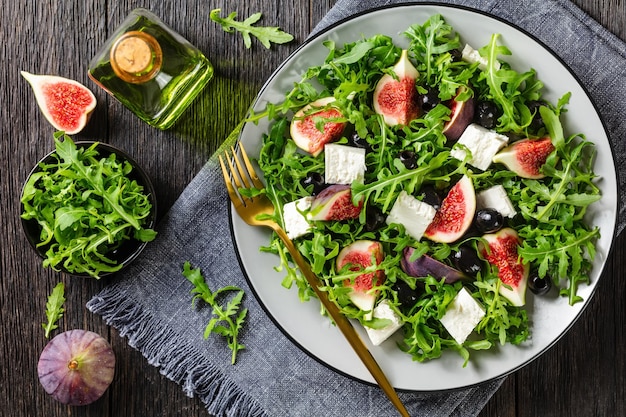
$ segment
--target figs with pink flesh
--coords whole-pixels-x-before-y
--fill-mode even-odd
[[[376,85],[373,97],[373,106],[376,113],[382,115],[386,124],[390,126],[401,125],[408,125],[410,121],[418,117],[420,108],[418,101],[419,96],[416,87],[416,80],[419,75],[418,71],[409,60],[407,50],[403,50],[398,61],[393,67],[393,71],[396,77],[388,74],[383,75]]]
[[[93,332],[78,329],[64,332],[54,337],[46,346],[40,356],[37,367],[39,379],[46,392],[61,403],[72,405],[88,405],[101,397],[109,386],[113,379],[115,366],[115,355],[109,343],[99,335]]]
[[[324,148],[325,144],[338,140],[341,136],[347,123],[339,121],[344,117],[337,107],[332,107],[335,97],[326,97],[317,100],[300,109],[295,115],[290,126],[290,133],[292,138],[298,147],[314,156],[319,155]],[[324,121],[321,130],[318,121]]]
[[[465,175],[450,189],[447,195],[443,200],[432,221],[427,228],[424,234],[430,240],[443,243],[450,243],[455,241],[462,237],[471,225],[475,214],[476,206],[476,198],[472,179]]]
[[[77,81],[58,76],[31,74],[22,70],[21,75],[29,82],[35,94],[36,100],[42,113],[55,129],[62,131],[69,135],[77,134],[85,127],[96,105],[96,99],[93,93],[86,87]]]
[[[352,202],[351,185],[335,184],[326,188],[314,197],[308,215],[309,220],[320,221],[328,221],[333,220],[338,221],[350,219],[359,217],[363,204],[362,200],[356,205]]]
[[[347,265],[350,271],[358,271],[374,265],[378,265],[383,260],[384,256],[382,245],[380,242],[367,240],[358,240],[343,248],[339,253],[336,260],[336,266],[338,271]],[[384,271],[378,270],[374,272],[369,272],[359,275],[354,279],[344,281],[344,285],[350,286],[352,290],[348,295],[352,303],[362,310],[372,312],[378,294],[378,290],[371,290],[376,286],[381,285],[385,279]]]
[[[531,179],[540,179],[546,177],[540,170],[546,162],[548,157],[556,149],[548,136],[540,139],[524,139],[517,141],[503,149],[493,157],[493,162],[505,164],[504,165],[509,169],[521,177]]]
[[[525,303],[525,297],[529,271],[529,265],[523,263],[518,253],[518,248],[521,243],[521,239],[515,230],[511,228],[504,228],[496,233],[482,236],[488,244],[488,248],[481,242],[479,248],[484,258],[490,263],[498,267],[498,276],[504,285],[501,285],[499,291],[502,296],[509,300],[512,305],[517,306],[523,306]]]
[[[450,108],[451,111],[450,116],[450,120],[445,123],[443,130],[443,132],[447,139],[451,141],[455,141],[459,139],[466,128],[473,120],[475,109],[475,101],[473,97],[469,97],[466,101],[458,100],[458,95],[451,101]]]
[[[453,283],[466,277],[462,272],[443,263],[427,255],[420,256],[415,259],[412,259],[415,249],[411,247],[406,247],[403,252],[403,255],[401,259],[401,267],[404,272],[411,276],[420,278],[423,277],[432,276],[438,280],[445,279],[445,283]]]

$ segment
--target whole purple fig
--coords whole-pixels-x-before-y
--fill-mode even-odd
[[[109,343],[97,333],[83,330],[71,330],[62,333],[53,338],[46,346],[42,352],[37,366],[39,379],[46,392],[61,403],[72,405],[84,405],[92,403],[102,396],[112,381],[114,375],[115,361],[115,355]]]

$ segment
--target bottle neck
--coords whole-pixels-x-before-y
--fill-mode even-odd
[[[131,31],[124,34],[116,41],[111,50],[110,55],[110,60],[113,70],[118,77],[126,82],[137,84],[143,83],[150,80],[155,77],[161,68],[162,60],[162,53],[161,48],[157,40],[151,35],[147,33],[139,31]]]

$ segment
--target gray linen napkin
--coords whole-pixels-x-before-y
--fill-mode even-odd
[[[100,315],[124,337],[167,377],[179,384],[188,395],[200,397],[210,413],[219,416],[394,416],[395,411],[379,389],[337,374],[309,357],[298,348],[272,323],[254,297],[249,295],[243,300],[249,314],[242,341],[248,348],[239,354],[236,366],[230,364],[228,348],[221,337],[202,338],[203,330],[210,317],[210,309],[190,309],[191,286],[181,274],[183,262],[189,260],[194,267],[200,267],[212,289],[235,284],[252,294],[240,269],[231,238],[228,220],[228,201],[216,160],[212,158],[189,185],[159,225],[159,236],[127,271],[122,273],[86,305],[89,310]],[[569,2],[564,0],[474,1],[442,1],[471,6],[515,23],[538,38],[558,53],[570,66],[586,86],[605,120],[618,161],[619,185],[624,186],[626,178],[626,153],[621,135],[626,129],[626,98],[614,91],[626,91],[626,45]],[[412,416],[476,416],[503,380],[496,380],[477,387],[439,394],[399,393]],[[315,29],[314,33],[356,12],[402,1],[383,1],[340,0]],[[624,227],[626,219],[623,215],[625,194],[621,194],[618,234]]]

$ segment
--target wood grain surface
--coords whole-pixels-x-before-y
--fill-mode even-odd
[[[95,92],[99,103],[88,126],[77,138],[103,140],[130,152],[154,180],[161,215],[169,208],[227,134],[235,126],[262,85],[276,67],[304,40],[309,32],[333,5],[333,0],[260,1],[251,0],[235,2],[200,0],[159,1],[63,0],[35,1],[20,0],[0,6],[0,50],[3,64],[0,73],[0,130],[0,157],[1,209],[0,332],[0,415],[16,417],[48,416],[114,417],[137,416],[209,416],[199,400],[187,397],[176,383],[166,379],[117,333],[85,309],[85,303],[106,284],[106,280],[79,280],[42,268],[22,232],[19,217],[19,197],[23,182],[38,159],[52,149],[52,128],[37,109],[31,89],[20,75],[20,69],[35,73],[62,75],[82,82]],[[626,416],[626,374],[624,321],[626,317],[625,288],[626,237],[620,236],[594,298],[578,322],[555,346],[534,362],[510,376],[481,413],[480,417]],[[87,77],[88,62],[113,30],[134,7],[148,7],[204,52],[217,68],[214,80],[172,130],[163,132],[149,127],[94,85]],[[100,333],[110,341],[118,359],[116,378],[102,399],[89,406],[74,408],[59,404],[49,397],[38,382],[36,364],[40,353],[46,343],[41,329],[47,296],[59,280],[65,282],[67,301],[61,329],[84,328]],[[296,37],[293,43],[266,50],[257,41],[247,50],[238,35],[226,33],[209,20],[209,11],[220,7],[225,13],[236,10],[241,18],[260,11],[263,25],[279,26]],[[626,3],[621,0],[574,0],[576,4],[619,37],[626,40]]]

